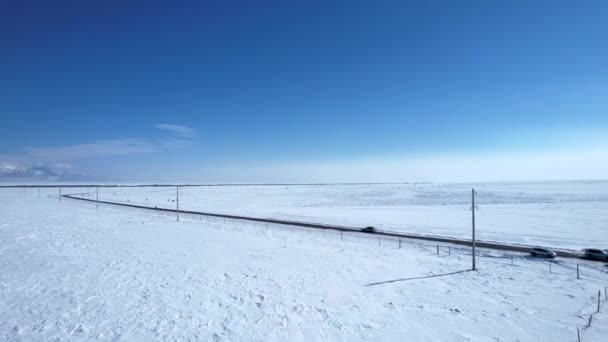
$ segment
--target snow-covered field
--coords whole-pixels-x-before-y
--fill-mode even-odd
[[[372,340],[383,341],[576,341],[576,328],[584,326],[595,308],[597,291],[608,284],[608,269],[600,263],[581,262],[582,279],[576,280],[575,260],[558,261],[549,273],[548,263],[515,254],[513,266],[505,255],[484,250],[476,272],[467,271],[471,262],[466,250],[452,247],[449,257],[443,247],[438,257],[434,246],[407,242],[399,249],[395,242],[368,240],[368,236],[347,235],[342,241],[339,234],[302,229],[218,221],[174,221],[173,217],[103,206],[97,210],[92,204],[37,195],[35,190],[0,189],[0,341],[96,340],[145,341],[155,340],[250,341]],[[260,198],[236,188],[185,189],[185,199],[191,198],[190,207],[230,212],[239,208],[243,214],[261,213],[266,203],[285,208],[309,208],[315,200],[327,212],[339,212],[341,202],[350,214],[373,203],[410,202],[446,201],[466,218],[466,196],[452,188],[414,192],[408,197],[390,186],[378,188],[361,186],[355,194],[339,188],[291,188],[297,193]],[[608,337],[608,307],[603,300],[602,315],[595,315],[592,328],[582,330],[583,341],[601,341]],[[480,188],[482,213],[493,204]],[[336,195],[313,198],[314,191]],[[266,195],[277,190],[258,187]],[[223,195],[223,200],[211,201],[214,195]],[[131,188],[124,193],[136,194]]]
[[[477,201],[479,208],[477,217],[479,239],[574,249],[589,247],[608,248],[608,181],[581,181],[572,182],[500,183],[474,184],[385,184],[351,185],[231,186],[207,187],[186,187],[180,189],[180,205],[181,209],[284,219],[364,227],[369,225],[388,230],[456,237],[470,237],[470,222],[471,188],[475,187],[478,192]],[[110,188],[100,190],[100,199],[175,208],[175,188]]]

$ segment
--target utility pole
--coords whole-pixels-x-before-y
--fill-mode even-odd
[[[177,221],[179,221],[179,186],[176,186],[176,213]]]
[[[475,203],[475,191],[476,190],[472,189],[472,205],[471,209],[472,213],[472,270],[476,270],[476,262],[475,258],[476,254],[475,248],[476,250],[475,231],[475,212],[476,208]]]

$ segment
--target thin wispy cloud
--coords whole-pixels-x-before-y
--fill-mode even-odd
[[[163,133],[154,138],[133,138],[107,139],[66,145],[25,147],[21,153],[7,154],[0,154],[0,167],[8,168],[23,167],[27,168],[37,166],[47,167],[53,170],[62,172],[67,171],[78,171],[86,160],[94,160],[100,158],[110,158],[119,156],[149,154],[153,153],[174,152],[196,144],[197,131],[190,127],[172,124],[157,124],[153,126]]]
[[[196,136],[197,135],[197,131],[193,128],[181,125],[162,123],[160,123],[155,125],[156,128],[170,132],[176,136],[184,138],[192,138]]]
[[[69,160],[87,158],[114,156],[159,152],[168,149],[181,147],[194,143],[193,139],[197,133],[195,129],[183,125],[167,124],[156,124],[155,127],[159,129],[170,133],[170,135],[155,139],[131,138],[126,138],[106,140],[100,140],[88,143],[84,143],[60,146],[40,147],[34,147],[26,148],[26,152],[30,157],[48,160]]]
[[[26,149],[29,155],[33,157],[47,159],[76,159],[92,157],[114,156],[141,153],[154,152],[159,150],[159,145],[151,141],[143,139],[125,138],[127,139],[106,140],[102,140],[91,143],[78,144],[53,147],[35,147]]]
[[[32,158],[26,155],[8,154],[0,154],[0,167],[10,167],[25,166],[29,166],[32,162]]]

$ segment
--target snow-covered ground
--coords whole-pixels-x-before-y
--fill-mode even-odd
[[[452,247],[449,256],[444,245],[438,257],[434,245],[406,242],[400,250],[396,242],[363,235],[347,235],[295,228],[182,218],[180,222],[169,216],[103,206],[97,210],[92,204],[37,195],[35,190],[0,189],[0,341],[96,340],[147,341],[153,340],[252,341],[370,340],[378,341],[576,341],[576,327],[583,327],[595,308],[597,291],[608,284],[608,269],[600,263],[581,262],[582,279],[576,280],[575,260],[562,260],[553,265],[550,274],[547,262],[534,260],[515,254],[513,266],[509,257],[497,252],[483,251],[478,271],[469,272],[470,258],[466,249]],[[225,191],[226,212],[239,207],[246,214],[255,196],[239,190],[208,188],[206,193],[185,193],[187,197]],[[591,328],[582,330],[583,341],[600,341],[608,337],[607,304],[603,301],[603,314],[595,317]],[[299,188],[291,203],[311,203],[310,190]],[[352,201],[365,201],[337,189],[334,204],[353,197]],[[451,205],[466,209],[455,194]],[[391,193],[391,187],[387,186],[374,192]]]
[[[464,237],[470,237],[470,222],[471,188],[475,187],[478,192],[477,201],[479,208],[477,215],[478,235],[480,239],[575,249],[589,247],[608,248],[608,181],[580,181],[572,182],[501,183],[473,184],[408,184],[249,186],[189,187],[180,188],[180,205],[181,209],[284,219],[364,227],[372,224],[382,229],[414,233]],[[175,208],[175,188],[110,188],[100,190],[100,199]]]

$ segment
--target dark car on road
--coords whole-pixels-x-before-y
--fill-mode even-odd
[[[530,254],[535,257],[554,258],[556,257],[556,253],[553,251],[546,248],[535,247],[537,248],[533,248],[530,250]]]
[[[372,226],[367,226],[369,227],[366,227],[360,230],[363,232],[368,233],[373,233],[377,230]]]
[[[596,249],[584,249],[582,250],[583,254],[583,258],[591,260],[606,261],[608,261],[608,253],[606,250]]]

